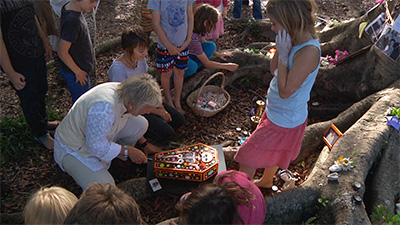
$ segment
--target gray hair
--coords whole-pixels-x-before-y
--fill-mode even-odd
[[[151,75],[147,74],[140,74],[142,75],[137,75],[129,78],[120,83],[117,87],[116,92],[118,96],[119,101],[125,104],[131,102],[135,112],[137,112],[147,105],[155,107],[159,107],[162,103],[162,98],[161,91],[160,87],[155,79]]]

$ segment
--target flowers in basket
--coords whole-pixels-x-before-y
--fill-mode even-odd
[[[347,57],[350,54],[345,50],[346,51],[336,50],[335,53],[335,57],[333,58],[332,56],[328,55],[325,57],[321,57],[320,61],[320,65],[323,66],[327,66],[334,65],[339,61]]]

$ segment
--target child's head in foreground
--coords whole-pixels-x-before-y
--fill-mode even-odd
[[[64,222],[64,224],[134,224],[144,224],[140,212],[139,207],[134,199],[116,186],[111,184],[92,183],[82,194],[79,200],[71,210]]]
[[[67,190],[63,188],[54,186],[49,188],[42,188],[31,196],[24,210],[25,224],[63,224],[64,220],[69,212],[74,206],[78,199],[74,194]]]
[[[310,32],[313,37],[316,38],[316,34],[314,26],[316,21],[316,17],[315,13],[317,6],[314,0],[269,0],[266,7],[267,15],[270,19],[273,24],[286,30],[292,38],[292,41],[295,42],[297,38],[305,32]]]
[[[185,196],[185,199],[180,203],[177,206],[180,213],[180,224],[224,224],[243,223],[243,222],[238,213],[237,208],[237,204],[235,200],[234,196],[230,195],[224,188],[220,187],[216,184],[211,183],[201,186],[193,191],[192,191],[190,195]]]

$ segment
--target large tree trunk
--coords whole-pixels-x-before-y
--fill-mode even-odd
[[[365,191],[365,181],[373,164],[377,159],[382,150],[382,145],[387,142],[388,144],[388,153],[391,148],[398,148],[398,140],[400,136],[399,132],[386,124],[384,113],[391,106],[400,107],[400,88],[390,88],[386,95],[381,98],[352,126],[347,130],[330,151],[326,146],[324,150],[320,155],[316,164],[308,178],[301,186],[293,190],[281,193],[265,200],[268,208],[266,222],[273,224],[280,222],[284,224],[289,223],[300,223],[303,218],[310,213],[318,198],[323,198],[329,201],[327,208],[319,213],[319,215],[327,215],[319,218],[321,223],[350,224],[370,224],[364,203],[355,201],[355,195],[367,199],[375,197],[371,195],[364,195]],[[352,170],[340,173],[339,182],[328,182],[327,177],[329,173],[329,167],[340,157],[349,157],[351,156],[356,165]],[[394,204],[394,196],[400,191],[399,188],[398,164],[387,164],[385,172],[389,178],[385,182],[394,182],[386,184],[387,189],[380,185],[380,192],[384,192],[392,194],[389,199],[393,202],[389,206]],[[361,189],[355,190],[352,186],[357,180],[361,185]],[[378,171],[372,174],[374,180],[383,174]],[[292,215],[296,212],[298,216],[282,217],[276,215]],[[392,162],[398,162],[399,159],[393,158]],[[322,133],[320,133],[319,137],[322,138]]]

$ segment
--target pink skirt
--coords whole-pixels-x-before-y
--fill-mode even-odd
[[[224,34],[224,23],[222,17],[223,16],[219,16],[218,21],[216,24],[216,28],[211,31],[212,32],[206,33],[205,38],[209,40],[210,39],[217,39],[222,35]]]
[[[295,160],[300,152],[302,139],[306,128],[307,120],[302,124],[293,128],[285,128],[277,125],[270,121],[265,113],[264,113],[259,124],[254,132],[246,140],[239,149],[234,158],[236,161],[245,166],[251,168],[269,168],[274,166],[278,166],[282,169],[287,169],[289,166],[291,161]]]

